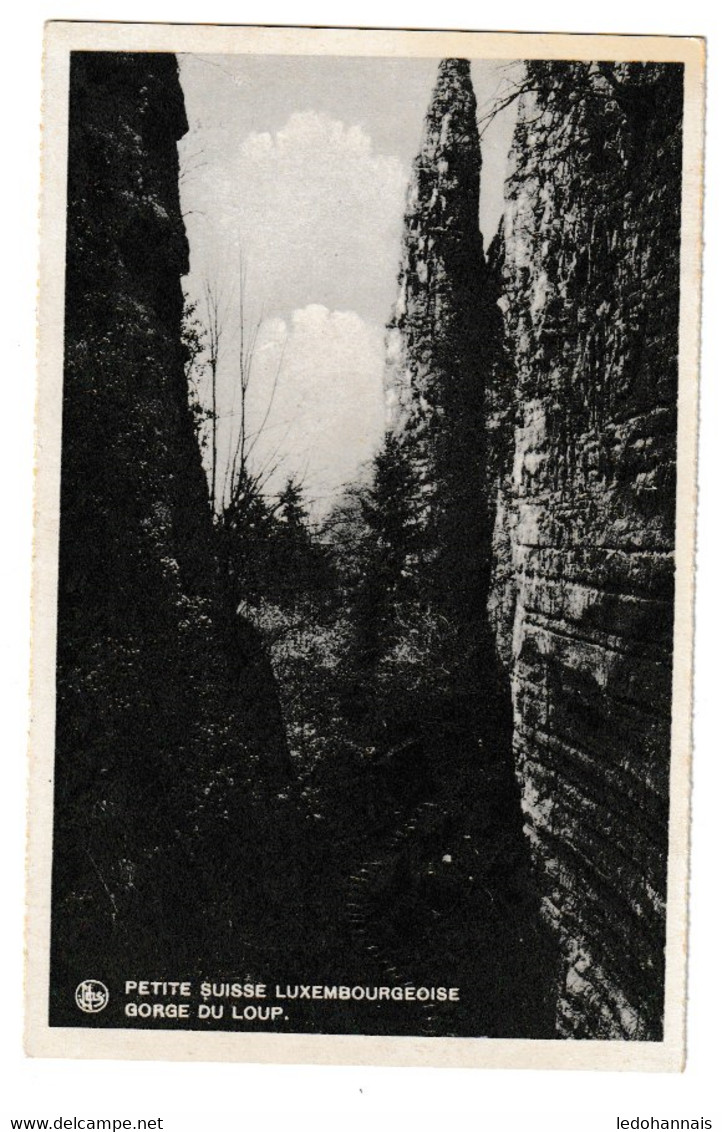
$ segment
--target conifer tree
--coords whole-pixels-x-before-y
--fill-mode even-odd
[[[372,669],[388,651],[395,639],[394,612],[399,602],[412,595],[417,533],[415,518],[415,486],[413,476],[400,439],[392,433],[387,433],[383,447],[373,461],[373,482],[361,500],[361,512],[367,529],[369,546],[365,571],[360,581],[355,610],[358,656],[362,668]]]

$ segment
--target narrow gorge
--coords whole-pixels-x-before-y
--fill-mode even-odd
[[[321,513],[291,473],[278,491],[235,452],[229,499],[218,491],[217,335],[183,294],[191,262],[180,196],[178,142],[189,130],[175,55],[73,52],[70,82],[66,287],[57,682],[51,1017],[54,1025],[77,1024],[70,990],[93,968],[112,984],[132,965],[150,975],[281,980],[459,988],[459,1002],[359,1004],[352,1018],[339,1006],[301,1005],[291,1028],[311,1032],[660,1041],[663,1034],[673,618],[683,68],[677,64],[534,62],[515,64],[512,95],[490,111],[516,114],[499,228],[485,249],[479,218],[485,120],[474,93],[473,66],[461,58],[440,62],[410,177],[402,221],[396,298],[384,339],[385,430],[373,458]],[[243,415],[250,374],[240,277],[237,304],[240,396],[226,416]],[[282,349],[263,421],[268,419],[284,359]],[[270,150],[270,135],[256,134],[258,152]],[[111,1011],[91,1023],[114,1025]]]

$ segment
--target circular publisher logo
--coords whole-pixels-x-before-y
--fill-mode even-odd
[[[81,982],[76,989],[75,994],[76,1005],[84,1012],[93,1014],[101,1012],[106,1006],[109,1000],[109,992],[106,986],[100,981],[89,979]]]

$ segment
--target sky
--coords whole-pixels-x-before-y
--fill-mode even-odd
[[[203,317],[207,285],[219,297],[222,332],[218,365],[219,461],[226,464],[239,425],[238,354],[241,291],[247,343],[255,335],[246,414],[253,470],[263,474],[267,493],[278,491],[290,475],[301,480],[313,514],[320,516],[375,453],[384,431],[384,332],[396,295],[406,189],[436,78],[438,60],[346,57],[210,56],[185,54],[179,60],[190,130],[180,144],[181,201],[191,250],[191,271],[184,284]],[[484,133],[480,222],[487,244],[496,230],[503,204],[503,182],[515,116],[512,109],[501,113]],[[513,64],[472,62],[472,74],[480,116],[503,89]],[[208,399],[207,374],[200,393]]]

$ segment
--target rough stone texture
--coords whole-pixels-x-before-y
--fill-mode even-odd
[[[487,268],[478,220],[481,156],[475,99],[467,60],[445,59],[440,65],[408,191],[397,303],[388,327],[386,381],[388,427],[401,444],[410,465],[418,493],[416,512],[423,530],[419,541],[425,600],[454,631],[456,652],[465,658],[456,668],[455,678],[463,684],[468,677],[471,698],[483,687],[488,696],[481,719],[490,743],[510,729],[509,681],[500,680],[487,611],[490,577],[493,510],[489,507],[488,458],[485,424],[485,395],[504,335],[495,280]]]
[[[76,965],[108,971],[114,962],[167,953],[213,931],[214,915],[227,924],[240,872],[234,853],[244,821],[244,779],[254,759],[283,757],[284,742],[270,674],[247,651],[217,568],[205,480],[194,435],[184,371],[181,276],[188,270],[188,248],[179,206],[177,141],[188,129],[174,55],[73,53],[71,65],[59,595],[53,907],[54,1006],[63,1013]]]
[[[420,457],[430,460],[434,428],[440,428],[451,386],[469,381],[466,370],[472,369],[478,383],[480,366],[469,345],[482,346],[484,328],[479,327],[486,270],[482,240],[478,225],[478,210],[481,155],[476,120],[476,102],[466,61],[450,59],[442,62],[425,122],[421,149],[415,160],[407,195],[398,300],[388,327],[386,391],[389,425],[394,431],[419,435]]]
[[[554,942],[539,918],[539,896],[533,885],[529,848],[522,831],[521,792],[514,770],[510,680],[499,661],[487,611],[492,560],[493,509],[489,504],[489,443],[484,423],[504,346],[497,280],[487,265],[478,223],[481,157],[476,105],[466,60],[446,59],[440,66],[407,196],[397,305],[389,326],[386,385],[392,448],[387,444],[384,458],[405,456],[407,474],[396,477],[399,494],[410,492],[414,549],[400,572],[408,586],[396,586],[395,603],[399,645],[384,669],[391,675],[388,720],[380,740],[397,733],[396,748],[406,753],[403,798],[418,798],[354,885],[355,929],[411,981],[437,980],[450,960],[464,1000],[454,1019],[452,1033],[535,1038],[553,1037]],[[422,641],[425,667],[420,683],[408,658],[417,655]],[[420,930],[407,931],[412,920]]]
[[[538,869],[545,915],[561,938],[565,959],[558,992],[557,1030],[562,1037],[660,1039],[663,1031],[665,908],[672,654],[682,73],[678,65],[536,63],[528,66],[510,162],[505,220],[491,257],[501,266],[509,356],[507,405],[496,403],[497,451],[506,447],[509,464],[499,486],[495,547],[497,562],[491,606],[501,654],[510,665],[513,681],[515,747],[526,825]]]

